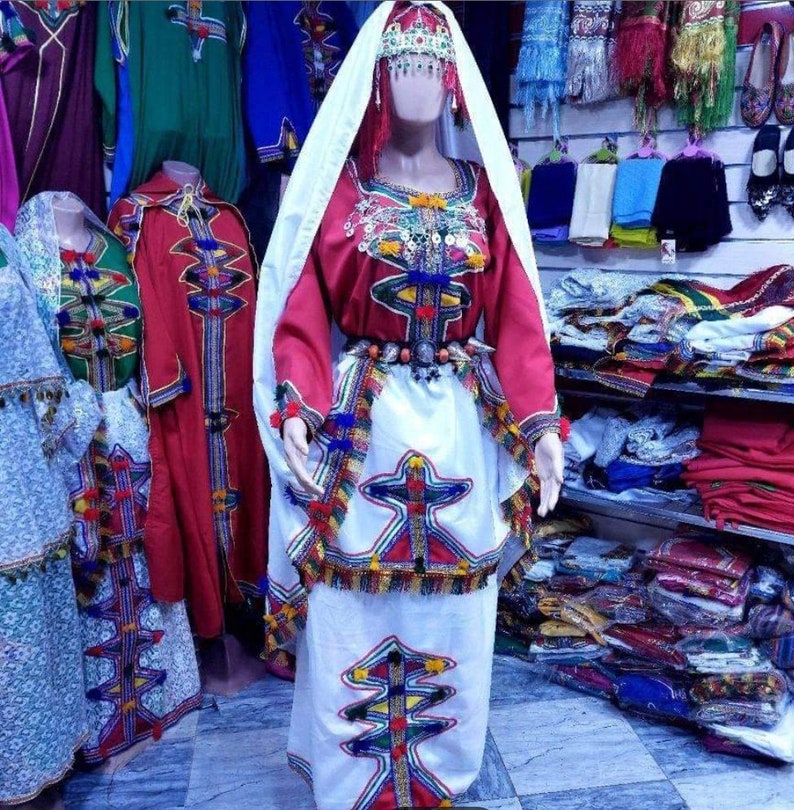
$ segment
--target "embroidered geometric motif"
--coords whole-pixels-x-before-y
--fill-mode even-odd
[[[391,276],[373,285],[371,295],[375,301],[407,319],[405,339],[409,342],[421,340],[442,341],[446,338],[447,324],[460,319],[465,309],[471,306],[471,295],[467,287],[455,279],[468,273],[483,271],[488,261],[484,248],[486,235],[485,222],[472,203],[478,181],[467,163],[453,162],[459,190],[447,195],[414,194],[408,190],[375,179],[363,186],[364,193],[344,226],[348,239],[359,233],[359,250],[400,270],[398,275]]]
[[[129,452],[117,443],[107,457],[107,472],[101,481],[102,499],[107,508],[103,510],[101,532],[103,540],[110,544],[115,544],[143,539],[145,519],[148,501],[148,486],[151,475],[151,466],[149,461],[136,461]]]
[[[171,249],[172,253],[186,255],[193,260],[179,279],[188,286],[187,304],[190,311],[203,320],[203,391],[215,534],[222,552],[228,554],[233,546],[232,512],[239,506],[241,495],[229,478],[228,453],[225,432],[240,413],[226,406],[226,322],[248,305],[245,300],[233,294],[234,290],[252,280],[250,274],[236,267],[234,263],[247,256],[245,250],[231,243],[218,241],[213,234],[211,223],[219,209],[206,204],[189,209],[186,215],[180,212],[184,199],[180,196],[168,205],[166,209],[178,217],[186,216],[190,235],[176,243]]]
[[[452,659],[420,653],[407,647],[394,635],[382,641],[374,650],[342,674],[343,683],[353,689],[367,692],[368,696],[363,700],[352,704],[340,712],[340,718],[364,724],[370,727],[353,739],[341,745],[342,750],[354,757],[365,757],[376,761],[377,770],[362,793],[353,804],[359,810],[391,810],[395,808],[438,807],[441,802],[448,803],[451,797],[448,789],[424,766],[418,749],[423,742],[445,732],[457,724],[454,719],[435,716],[430,713],[455,694],[455,688],[434,683],[435,677],[457,666]]]
[[[428,566],[450,565],[467,569],[472,560],[465,547],[458,543],[452,534],[439,525],[437,512],[460,501],[471,492],[472,482],[468,479],[445,478],[439,475],[429,459],[418,451],[409,451],[402,457],[395,472],[374,476],[360,486],[360,490],[366,498],[395,512],[395,516],[375,546],[378,564],[396,565],[410,563],[416,573],[424,573]]]
[[[227,41],[225,25],[222,21],[215,18],[202,16],[202,10],[203,0],[188,0],[170,5],[167,12],[169,18],[173,23],[185,26],[188,31],[192,50],[193,59],[196,63],[201,60],[203,46],[206,39],[214,39],[225,43]]]
[[[329,42],[336,32],[336,25],[333,17],[319,10],[320,2],[304,2],[301,9],[294,19],[294,24],[300,28],[303,34],[302,46],[311,95],[317,109],[324,99],[334,79],[341,61],[338,55],[341,49]]]

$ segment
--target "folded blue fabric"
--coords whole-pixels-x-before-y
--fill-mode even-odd
[[[683,465],[679,463],[666,464],[661,466],[654,466],[630,463],[618,458],[606,467],[607,483],[607,489],[612,492],[619,493],[627,489],[650,486],[663,489],[678,482],[683,471]]]
[[[619,677],[616,682],[616,692],[618,701],[622,708],[659,718],[688,720],[691,713],[685,687],[661,676],[655,675],[627,674]]]
[[[539,164],[533,168],[527,210],[529,225],[532,230],[569,226],[572,214],[576,179],[576,163],[571,160],[557,163]]]
[[[632,159],[621,161],[618,165],[616,182],[613,200],[613,220],[616,224],[630,228],[645,228],[650,227],[665,160],[658,158],[648,158],[646,159]]]

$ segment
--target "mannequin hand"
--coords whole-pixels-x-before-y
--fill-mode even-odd
[[[287,465],[305,491],[317,497],[323,495],[323,489],[312,479],[307,470],[306,464],[308,456],[307,426],[301,417],[292,417],[284,420],[282,428],[282,433],[285,450],[285,458]]]
[[[540,480],[540,503],[537,514],[542,517],[553,511],[557,504],[563,480],[564,454],[562,443],[558,434],[554,433],[545,433],[536,443],[534,453],[537,472]]]

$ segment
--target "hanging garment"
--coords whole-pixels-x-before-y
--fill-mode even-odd
[[[613,197],[617,168],[616,164],[582,162],[578,168],[569,237],[570,241],[585,246],[603,246],[609,236],[609,230],[612,218]]]
[[[95,53],[97,4],[65,0],[47,0],[33,3],[13,2],[9,5],[36,46],[12,71],[0,71],[0,85],[7,106],[22,201],[42,191],[54,189],[73,192],[83,199],[97,215],[103,215],[105,208],[98,105],[93,88]]]
[[[581,0],[572,3],[567,62],[566,94],[572,103],[589,104],[615,98],[620,90],[615,62],[618,22],[620,3],[595,0]]]
[[[58,361],[37,313],[34,297],[19,271],[21,267],[14,242],[4,227],[0,226],[0,332],[3,348],[0,360],[0,510],[0,757],[0,803],[17,804],[31,799],[66,774],[86,734],[86,725],[80,629],[69,555],[74,528],[65,475],[86,450],[100,417],[91,388],[68,379]]]
[[[624,228],[648,229],[651,225],[651,221],[656,201],[665,160],[661,158],[650,157],[624,160],[618,164],[615,185],[612,212],[612,219],[615,224]]]
[[[735,89],[735,66],[740,4],[737,0],[725,2],[703,2],[688,0],[682,4],[678,29],[670,56],[674,85],[674,96],[678,106],[679,123],[690,127],[702,134],[727,125],[733,110]]]
[[[252,375],[250,353],[253,337],[254,272],[247,232],[237,209],[215,196],[201,180],[196,189],[181,188],[161,172],[113,208],[109,223],[126,244],[140,290],[144,329],[142,382],[150,423],[153,482],[150,494],[145,541],[153,592],[157,600],[176,601],[186,598],[196,632],[208,638],[222,633],[224,600],[238,601],[259,595],[259,580],[265,569],[265,541],[268,488],[262,447],[250,438],[257,432],[251,399]]]
[[[147,181],[165,160],[179,160],[196,167],[224,200],[236,201],[245,185],[245,157],[241,93],[241,56],[246,28],[241,3],[216,0],[184,0],[180,2],[133,2],[114,0],[101,4],[96,85],[103,107],[103,143],[108,156],[114,154],[124,176],[114,180],[114,197]]]
[[[2,80],[0,82],[0,224],[12,232],[20,200],[19,181],[10,125],[4,96]],[[24,29],[17,13],[9,2],[0,2],[0,76],[16,69],[20,61],[33,50],[33,45]]]
[[[550,109],[555,137],[559,137],[559,104],[565,94],[568,48],[570,4],[553,0],[539,0],[525,4],[524,20],[518,64],[516,70],[516,83],[515,102],[524,109],[525,124],[527,131],[535,125],[536,105],[544,117]]]
[[[346,2],[290,2],[274,3],[249,2],[246,8],[248,27],[247,40],[244,56],[243,89],[246,117],[259,160],[263,162],[278,161],[296,157],[316,114],[357,32],[357,26]]]
[[[73,556],[83,647],[83,664],[89,733],[82,750],[87,762],[99,762],[146,738],[159,739],[162,732],[202,702],[198,669],[184,603],[166,604],[153,600],[143,545],[151,475],[148,447],[149,436],[136,385],[141,337],[140,307],[137,290],[123,247],[94,217],[87,221],[91,240],[85,251],[59,250],[52,205],[57,193],[43,193],[30,200],[21,210],[17,230],[24,257],[29,262],[41,313],[59,343],[64,360],[74,377],[89,382],[95,393],[103,417],[70,488],[78,531]]]

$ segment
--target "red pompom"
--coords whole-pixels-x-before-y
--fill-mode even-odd
[[[152,632],[153,644],[159,644],[162,640],[164,636],[164,630],[156,630]]]
[[[285,409],[285,411],[287,418],[290,418],[299,416],[301,408],[300,403],[292,401],[288,403]]]
[[[66,262],[74,262],[77,258],[77,253],[73,250],[67,249],[61,251],[61,255],[62,259]]]
[[[83,254],[83,259],[85,263],[90,264],[94,264],[96,260],[95,254],[91,252],[87,252]]]
[[[391,719],[389,724],[392,731],[404,731],[407,727],[407,719],[404,717],[397,717]]]
[[[161,721],[155,721],[152,726],[152,736],[154,741],[158,741],[161,739],[163,731]]]
[[[566,417],[562,417],[560,421],[560,433],[562,441],[567,441],[570,436],[571,426],[570,420]]]
[[[275,429],[280,428],[282,422],[280,413],[278,411],[274,411],[269,417],[270,425]]]

